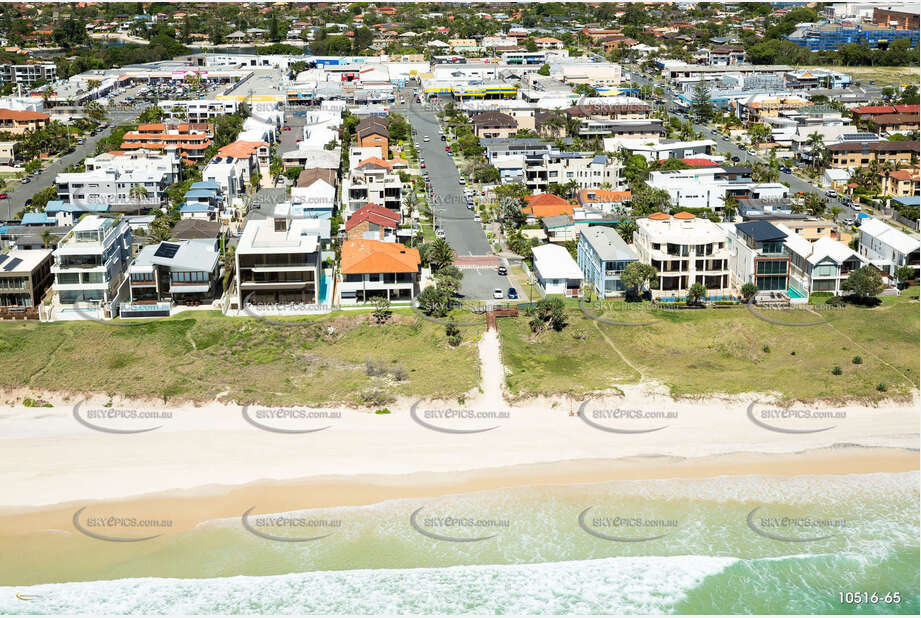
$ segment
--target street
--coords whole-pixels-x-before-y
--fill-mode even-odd
[[[434,192],[434,198],[427,198],[432,209],[435,223],[445,231],[445,238],[459,257],[470,256],[491,256],[493,252],[482,225],[474,220],[474,212],[467,209],[464,188],[459,182],[460,177],[453,157],[445,151],[446,142],[441,141],[438,121],[434,112],[424,105],[415,103],[411,88],[406,88],[401,92],[408,104],[404,106],[395,105],[393,110],[406,114],[407,120],[416,132],[414,138],[420,158],[425,161]],[[469,299],[493,300],[493,292],[497,287],[506,295],[510,284],[508,278],[498,274],[495,268],[481,268],[474,270],[466,270],[461,291],[462,296]],[[424,141],[425,136],[430,137],[428,142]]]

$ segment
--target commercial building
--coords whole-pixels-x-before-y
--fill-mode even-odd
[[[802,47],[806,47],[812,51],[820,51],[839,50],[843,45],[854,44],[864,45],[871,49],[885,49],[893,42],[900,39],[908,39],[912,47],[917,47],[919,40],[919,28],[909,29],[893,28],[866,23],[853,25],[825,23],[798,28],[784,38]]]

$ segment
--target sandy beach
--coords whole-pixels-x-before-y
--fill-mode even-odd
[[[563,400],[535,400],[509,407],[490,390],[467,402],[421,402],[412,414],[413,401],[400,401],[389,406],[389,415],[344,408],[299,411],[326,414],[327,418],[257,418],[267,410],[249,408],[245,419],[241,407],[216,403],[198,407],[112,401],[104,397],[89,398],[74,414],[75,399],[46,408],[4,408],[0,420],[0,483],[6,490],[0,512],[84,501],[121,499],[169,491],[206,491],[267,481],[286,481],[335,477],[389,476],[391,485],[407,475],[425,472],[444,474],[528,465],[650,457],[694,459],[735,454],[789,454],[838,447],[826,455],[832,463],[843,446],[910,450],[917,470],[919,429],[917,400],[871,408],[854,404],[845,407],[795,406],[798,417],[786,417],[756,396],[699,400],[675,400],[639,387],[618,395],[586,402]],[[172,417],[76,420],[114,411],[138,414],[168,412]],[[107,433],[104,428],[147,430],[142,433]],[[495,413],[492,418],[462,418],[464,414]],[[738,467],[724,464],[713,470],[731,474]],[[310,433],[276,433],[272,428]],[[809,466],[803,466],[804,474],[816,471]],[[445,433],[442,429],[475,433]],[[803,418],[817,413],[824,418]]]

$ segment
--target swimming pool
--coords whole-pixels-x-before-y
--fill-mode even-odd
[[[797,299],[806,297],[806,295],[798,291],[794,287],[790,286],[788,289],[787,293],[790,298],[797,298]]]

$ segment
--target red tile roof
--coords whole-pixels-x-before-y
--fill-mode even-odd
[[[349,231],[361,223],[367,221],[385,227],[394,229],[398,226],[402,219],[400,213],[372,203],[369,203],[364,206],[353,213],[346,223],[345,227],[346,231]]]
[[[565,214],[572,215],[573,211],[573,205],[563,198],[549,193],[526,196],[525,199],[527,205],[522,208],[523,212],[527,213],[535,217],[539,218],[563,215]]]

